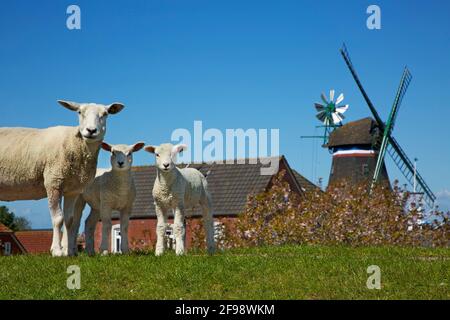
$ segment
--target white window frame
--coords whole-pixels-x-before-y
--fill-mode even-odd
[[[120,224],[116,224],[112,226],[111,233],[111,252],[114,253],[121,253],[121,242],[122,242],[120,230]],[[117,240],[119,240],[119,244],[117,246]]]
[[[11,255],[12,253],[12,249],[11,242],[4,242],[4,255],[7,256]]]
[[[166,248],[171,249],[175,249],[175,239],[173,227],[175,225],[171,224],[167,224],[165,231],[166,244]]]
[[[218,220],[214,221],[214,239],[216,242],[219,241],[219,238],[223,237],[225,225],[220,221],[216,221]]]

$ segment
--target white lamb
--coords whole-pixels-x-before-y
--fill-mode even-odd
[[[176,167],[174,162],[178,153],[187,148],[187,145],[181,145],[163,144],[159,146],[146,146],[145,150],[156,155],[156,160],[157,176],[154,185],[152,194],[154,199],[155,207],[157,218],[157,240],[155,254],[158,256],[163,254],[165,247],[165,242],[164,237],[167,225],[168,213],[174,211],[174,230],[176,245],[176,254],[181,255],[185,253],[184,239],[185,233],[185,209],[191,209],[200,204],[202,209],[203,221],[206,232],[207,251],[211,254],[215,252],[214,235],[214,229],[212,213],[211,197],[207,189],[207,183],[206,179],[201,172],[193,168],[188,168],[180,169]]]
[[[130,146],[126,145],[110,145],[104,142],[101,147],[105,150],[111,152],[111,160],[112,170],[98,169],[96,178],[93,183],[87,187],[83,194],[79,198],[76,205],[74,220],[75,227],[78,232],[82,212],[87,202],[92,209],[85,223],[86,249],[89,255],[95,255],[94,244],[94,234],[96,225],[100,218],[102,222],[102,239],[100,250],[102,254],[108,254],[109,240],[112,225],[111,220],[112,211],[120,211],[121,253],[129,252],[128,243],[128,226],[129,218],[136,195],[136,190],[133,178],[131,174],[131,169],[133,158],[133,153],[140,150],[145,146],[142,141]]]
[[[53,237],[51,252],[53,256],[73,255],[70,249],[75,246],[76,236],[69,234],[76,200],[87,185],[91,183],[95,175],[99,150],[106,131],[106,122],[108,114],[115,114],[121,111],[124,107],[122,103],[114,103],[108,106],[91,103],[81,103],[62,101],[57,101],[63,106],[79,114],[79,126],[75,127],[58,126],[45,129],[17,128],[0,128],[0,200],[6,201],[25,200],[37,200],[47,197],[53,225]],[[63,237],[61,242],[61,229],[64,225]],[[64,208],[60,207],[64,196]]]

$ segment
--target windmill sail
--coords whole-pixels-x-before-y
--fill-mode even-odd
[[[414,166],[400,146],[391,134],[396,118],[400,104],[412,78],[407,68],[405,68],[399,88],[391,112],[388,122],[385,124],[381,119],[377,111],[369,98],[358,77],[351,61],[347,48],[344,44],[340,51],[354,79],[373,115],[380,129],[384,134],[383,140],[380,149],[379,158],[377,164],[378,173],[382,166],[384,155],[386,151],[392,158],[397,166],[410,184],[414,186]],[[416,177],[418,184],[418,191],[423,192],[425,201],[432,207],[436,198],[433,193],[419,173],[416,170]]]
[[[340,51],[355,81],[371,111],[375,119],[379,125],[382,130],[384,130],[384,124],[375,108],[364,89],[357,75],[350,58],[349,55],[348,51],[345,45],[345,43],[340,50]]]
[[[407,156],[395,139],[391,136],[389,136],[389,144],[387,150],[388,153],[391,157],[408,182],[412,185],[414,185],[414,166],[410,159]],[[420,174],[416,170],[417,190],[419,192],[424,192],[424,199],[428,205],[433,206],[436,197],[433,193]]]
[[[405,68],[400,83],[392,108],[384,129],[382,142],[380,147],[377,161],[374,173],[372,184],[372,189],[377,181],[382,168],[386,151],[388,144],[388,140],[394,127],[395,120],[402,101],[405,94],[412,78],[411,74],[407,68]]]
[[[391,131],[395,123],[395,122],[401,103],[406,92],[412,79],[412,76],[407,67],[405,67],[401,80],[397,94],[392,110],[391,125],[392,126]]]

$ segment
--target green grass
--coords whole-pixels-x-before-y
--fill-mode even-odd
[[[172,252],[158,258],[150,254],[134,254],[126,256],[88,257],[83,255],[76,258],[53,258],[49,256],[28,256],[0,257],[0,299],[450,299],[450,249],[371,247],[363,248],[298,246],[285,246],[234,250],[221,253],[210,257],[201,252],[190,252],[188,256],[176,257]],[[378,265],[381,269],[382,290],[370,290],[366,288],[367,268],[371,265]],[[67,268],[71,265],[78,265],[81,270],[81,290],[70,290],[66,288]]]

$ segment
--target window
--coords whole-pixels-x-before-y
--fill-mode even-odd
[[[369,174],[369,168],[368,164],[363,164],[362,167],[362,173],[364,176],[368,176]]]
[[[121,240],[120,225],[118,224],[112,226],[112,230],[111,235],[112,236],[111,241],[111,249],[112,253],[120,253],[121,251]]]
[[[173,224],[168,224],[166,228],[165,236],[166,238],[166,247],[169,249],[174,249],[175,247],[175,239],[173,229]]]
[[[4,255],[6,256],[11,255],[11,243],[9,242],[5,242],[4,245]]]
[[[220,240],[223,237],[224,233],[224,229],[225,227],[223,223],[219,221],[214,221],[214,238],[216,242]]]
[[[174,224],[167,224],[166,229],[165,236],[166,244],[166,248],[175,250],[176,246],[176,238],[174,232]],[[184,222],[185,230],[185,232],[183,240],[186,245],[186,236],[187,232],[186,223],[186,219]]]

